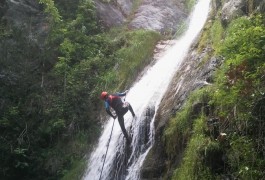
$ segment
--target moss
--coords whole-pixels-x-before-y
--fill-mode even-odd
[[[185,0],[185,5],[187,10],[190,12],[194,6],[196,2],[196,0]]]
[[[224,34],[224,30],[221,24],[221,22],[220,18],[217,18],[207,22],[205,26],[201,36],[199,40],[198,47],[198,51],[201,52],[202,52],[204,48],[210,45],[211,45],[211,48],[215,51],[213,52],[218,52],[218,48],[219,48],[223,38]]]
[[[123,37],[125,41],[123,47],[117,51],[117,57],[119,60],[118,64],[117,75],[119,78],[120,85],[119,83],[118,88],[126,87],[134,81],[136,77],[147,64],[149,64],[151,59],[152,59],[153,53],[154,48],[157,43],[161,38],[161,37],[157,32],[144,30],[133,30],[135,31],[131,31],[124,33]]]
[[[170,118],[170,122],[165,131],[164,136],[164,140],[166,143],[166,151],[169,156],[173,159],[185,145],[191,136],[192,135],[193,123],[195,119],[199,116],[197,113],[198,111],[202,113],[204,113],[206,109],[205,109],[207,105],[206,104],[208,97],[208,93],[205,93],[208,91],[208,87],[204,89],[198,90],[192,93],[188,100],[185,104],[182,110],[175,115],[176,116],[171,119]],[[203,106],[200,106],[199,110],[195,110],[193,104],[194,106],[194,102],[199,103]]]
[[[65,171],[65,173],[63,177],[62,176],[62,180],[66,180],[81,179],[83,174],[83,171],[84,173],[87,166],[87,164],[85,160],[83,159],[76,159],[76,160],[73,164],[71,170],[72,171]]]
[[[176,169],[172,178],[172,180],[179,179],[179,180],[190,179],[214,179],[211,173],[209,168],[203,164],[202,156],[201,152],[206,152],[207,145],[211,142],[203,133],[204,125],[203,126],[205,117],[201,117],[195,121],[194,128],[194,132],[190,141],[189,142],[187,147],[185,153],[182,163],[179,168]]]
[[[222,42],[224,30],[222,26],[221,21],[220,19],[216,19],[213,24],[210,30],[210,37],[212,42],[212,46],[215,51],[218,51],[218,47],[220,47],[220,45]]]

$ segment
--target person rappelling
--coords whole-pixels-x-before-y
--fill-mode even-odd
[[[129,110],[134,118],[135,116],[135,114],[130,103],[122,101],[122,97],[125,97],[128,91],[127,89],[125,92],[120,93],[120,92],[113,94],[108,94],[108,92],[104,91],[101,94],[100,98],[103,100],[104,100],[106,112],[112,117],[115,119],[118,117],[118,121],[120,125],[122,131],[128,143],[131,143],[131,138],[128,134],[125,128],[124,123],[124,116],[128,111]],[[110,107],[114,110],[116,115],[115,115],[110,111]]]

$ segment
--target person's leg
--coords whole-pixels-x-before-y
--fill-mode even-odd
[[[130,142],[131,142],[131,140],[125,128],[124,124],[124,120],[123,116],[119,115],[118,116],[118,121],[120,125],[122,131],[126,139]]]
[[[134,118],[135,114],[130,104],[128,102],[128,106],[129,110]]]

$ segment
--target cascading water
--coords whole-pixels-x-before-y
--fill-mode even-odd
[[[155,112],[173,76],[176,72],[180,64],[183,60],[189,49],[192,43],[203,27],[208,15],[211,0],[199,0],[191,15],[188,28],[185,34],[176,41],[152,67],[148,69],[142,77],[130,90],[126,97],[126,101],[130,102],[137,116],[133,119],[129,111],[125,116],[125,126],[132,136],[132,141],[131,145],[127,145],[117,121],[114,124],[113,131],[101,178],[103,180],[135,180],[140,179],[140,169],[145,157],[153,143],[153,121],[155,116]],[[113,121],[113,119],[109,119],[105,126],[97,147],[90,157],[87,171],[83,179],[86,180],[99,180],[107,147],[111,132]]]

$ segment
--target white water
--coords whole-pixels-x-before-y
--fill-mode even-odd
[[[131,147],[132,152],[129,158],[129,163],[120,165],[127,167],[128,172],[120,177],[116,177],[113,179],[140,180],[139,174],[141,166],[147,154],[153,143],[153,119],[150,126],[150,134],[149,141],[142,150],[139,150],[138,140],[140,135],[139,131],[140,127],[143,123],[141,123],[142,118],[140,118],[143,113],[150,105],[154,105],[156,110],[173,76],[176,72],[180,64],[185,57],[194,39],[197,37],[204,25],[208,14],[211,0],[199,0],[190,18],[189,26],[185,34],[177,40],[175,44],[167,50],[164,54],[142,77],[130,90],[127,95],[126,99],[132,106],[135,112],[137,118],[133,119],[129,111],[125,116],[125,126],[127,130],[132,126],[133,141]],[[97,180],[99,179],[107,146],[111,131],[113,120],[109,119],[105,126],[97,147],[89,159],[87,172],[83,178],[85,180]],[[123,155],[125,141],[119,125],[116,119],[114,126],[113,132],[108,151],[101,179],[106,180],[111,178],[111,172],[113,175],[113,166],[116,166],[115,157]]]

